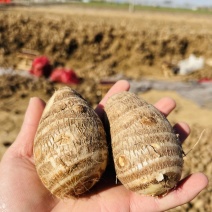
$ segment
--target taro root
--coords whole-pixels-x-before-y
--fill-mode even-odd
[[[100,178],[106,167],[108,154],[105,132],[101,121],[95,112],[77,92],[68,87],[63,87],[54,93],[47,104],[41,118],[35,138],[33,151],[35,164],[37,172],[44,186],[54,195],[60,198],[66,198],[77,197],[83,194],[91,188]]]
[[[170,189],[174,188],[181,177],[183,162],[183,151],[177,135],[175,133],[172,127],[164,115],[153,106],[150,104],[139,98],[134,94],[129,92],[121,92],[109,98],[105,106],[105,110],[109,121],[110,127],[111,141],[113,157],[117,177],[126,188],[137,193],[147,195],[156,196],[165,195]]]

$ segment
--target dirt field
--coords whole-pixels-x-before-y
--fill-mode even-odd
[[[44,7],[0,8],[0,67],[17,67],[20,61],[17,54],[24,49],[36,50],[41,55],[47,55],[55,66],[62,66],[73,68],[83,81],[80,85],[74,86],[94,107],[101,98],[101,91],[98,86],[100,79],[118,74],[140,81],[143,77],[153,79],[162,79],[174,81],[185,81],[196,80],[207,77],[212,79],[212,68],[209,63],[201,70],[185,76],[171,76],[169,68],[164,68],[164,64],[176,62],[187,57],[192,53],[198,56],[202,56],[208,61],[212,61],[212,15],[188,14],[153,12],[146,11],[131,13],[124,11],[87,9],[76,7],[48,6]],[[192,202],[172,210],[173,211],[193,211],[208,212],[212,211],[212,186],[211,182],[212,164],[211,152],[212,146],[211,142],[212,130],[212,108],[199,107],[193,102],[184,98],[175,92],[171,91],[160,91],[153,90],[138,94],[151,103],[155,102],[163,96],[169,96],[175,99],[177,103],[177,109],[168,117],[173,124],[179,121],[184,121],[190,124],[192,132],[183,147],[185,152],[189,151],[197,141],[202,131],[206,129],[199,144],[185,159],[185,164],[183,176],[200,171],[205,173],[210,178],[210,185]],[[43,79],[26,78],[19,75],[1,75],[0,80],[0,132],[0,158],[16,137],[21,125],[25,111],[30,97],[37,96],[45,100],[49,98],[56,88],[61,85],[51,83]]]

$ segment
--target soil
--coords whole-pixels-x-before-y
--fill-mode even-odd
[[[212,68],[208,62],[201,70],[185,76],[172,75],[168,67],[164,69],[164,64],[174,64],[180,60],[187,58],[191,54],[202,56],[208,61],[212,61],[212,16],[189,13],[175,13],[148,11],[129,13],[127,11],[83,8],[75,6],[57,6],[33,7],[16,7],[0,8],[0,67],[17,69],[21,59],[16,55],[25,49],[29,49],[37,52],[41,55],[47,55],[54,66],[62,66],[74,69],[79,77],[83,79],[81,84],[73,86],[94,108],[102,96],[102,89],[99,83],[101,79],[119,74],[135,80],[140,80],[144,77],[154,79],[162,79],[176,81],[183,81],[198,80],[202,78],[212,78]],[[189,203],[175,209],[171,211],[199,211],[210,212],[212,201],[212,186],[211,182],[212,164],[211,153],[212,145],[210,141],[212,134],[212,108],[200,107],[193,102],[184,98],[173,91],[160,91],[153,90],[138,94],[152,104],[164,96],[170,96],[176,100],[177,106],[173,113],[168,117],[172,124],[181,121],[187,122],[191,128],[191,134],[183,146],[184,152],[188,152],[198,140],[202,131],[205,130],[197,147],[192,150],[185,158],[183,177],[191,173],[200,171],[206,174],[210,181],[209,185],[199,196]],[[24,77],[19,70],[14,73],[0,75],[0,126],[0,158],[15,139],[20,129],[28,102],[30,97],[37,96],[47,101],[52,94],[62,84],[54,84],[43,78]]]

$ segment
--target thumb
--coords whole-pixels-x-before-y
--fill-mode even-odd
[[[10,156],[19,157],[30,157],[32,156],[33,148],[33,143],[35,134],[45,105],[44,101],[36,97],[34,97],[30,99],[29,104],[27,108],[22,126],[20,131],[16,139],[9,149],[8,150],[8,154],[13,154]]]

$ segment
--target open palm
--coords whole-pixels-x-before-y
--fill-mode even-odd
[[[109,167],[98,184],[84,197],[77,199],[70,199],[60,200],[53,196],[42,184],[36,172],[33,159],[33,142],[37,127],[45,105],[43,101],[35,97],[30,101],[21,130],[15,141],[5,154],[0,164],[0,211],[9,212],[7,211],[26,212],[46,212],[50,211],[55,212],[59,212],[74,211],[79,212],[83,211],[90,212],[108,211],[113,212],[124,212],[130,211],[134,212],[163,211],[183,204],[191,200],[203,189],[207,186],[208,181],[205,175],[200,173],[193,174],[180,182],[175,190],[171,191],[169,194],[162,198],[146,197],[129,191],[121,185],[115,185],[115,175],[113,170]],[[103,108],[108,97],[115,93],[129,89],[129,83],[125,81],[118,81],[105,96],[96,109],[96,111],[102,119],[103,115]],[[175,102],[169,98],[163,98],[154,105],[164,114],[167,115],[175,108]],[[173,127],[179,133],[181,142],[186,138],[189,133],[189,127],[184,123],[179,123]]]

